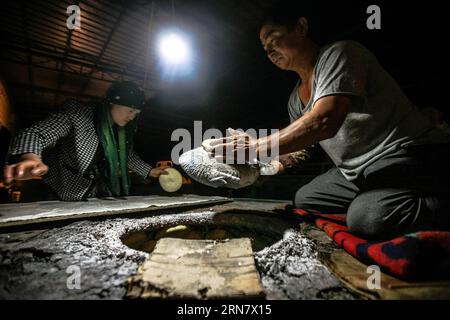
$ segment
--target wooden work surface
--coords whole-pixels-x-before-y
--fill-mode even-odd
[[[224,197],[211,196],[184,195],[171,197],[165,196],[134,196],[121,199],[94,199],[86,201],[79,201],[75,202],[65,201],[49,201],[25,203],[16,203],[0,204],[0,228],[5,227],[25,225],[35,223],[76,219],[82,219],[92,217],[99,217],[139,213],[173,208],[177,208],[224,203],[232,200]]]
[[[245,238],[222,241],[206,240],[191,240],[166,238],[158,241],[155,250],[139,269],[138,274],[130,279],[128,287],[128,298],[187,298],[191,299],[248,298],[263,298],[264,294],[259,275],[256,269],[250,239]]]

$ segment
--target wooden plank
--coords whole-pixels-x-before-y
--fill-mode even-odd
[[[225,203],[233,200],[223,197],[211,196],[183,195],[185,196],[168,197],[162,196],[134,196],[121,199],[91,199],[87,201],[74,202],[60,201],[49,201],[26,203],[16,203],[0,204],[0,228],[5,227],[17,226],[44,222],[96,217],[123,215],[133,213],[142,213],[157,210]]]
[[[127,298],[140,298],[144,299],[161,298],[215,299],[222,298],[261,298],[265,296],[253,258],[250,238],[245,238],[220,241],[208,240],[192,240],[168,238],[159,240],[152,254],[139,269],[137,274],[129,279]]]

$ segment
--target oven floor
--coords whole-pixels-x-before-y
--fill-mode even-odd
[[[177,208],[160,211],[141,212],[137,215],[125,215],[109,217],[92,217],[73,222],[69,220],[62,224],[52,227],[51,222],[42,225],[33,225],[32,229],[0,233],[0,298],[5,299],[123,299],[126,295],[126,281],[136,273],[149,254],[141,251],[131,249],[122,243],[121,238],[124,234],[158,225],[198,223],[214,220],[216,216],[227,212],[268,215],[288,221],[291,227],[284,232],[283,239],[262,250],[254,252],[255,261],[267,299],[354,299],[359,297],[346,288],[341,281],[333,275],[320,259],[319,251],[337,250],[332,244],[314,240],[305,233],[298,220],[284,218],[273,209],[286,203],[281,201],[264,201],[253,199],[237,199],[229,203],[215,204],[200,208]],[[74,279],[76,275],[80,275],[78,284]]]

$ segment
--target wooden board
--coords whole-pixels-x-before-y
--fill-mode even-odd
[[[221,241],[207,240],[192,240],[166,238],[159,240],[153,252],[140,268],[136,276],[131,277],[128,283],[128,298],[140,298],[144,299],[159,298],[217,299],[248,298],[263,298],[264,294],[259,275],[256,269],[252,252],[250,239],[244,238]]]
[[[93,217],[110,216],[152,211],[156,210],[224,203],[233,201],[229,198],[214,196],[206,196],[187,195],[183,196],[170,197],[158,196],[134,196],[121,199],[112,198],[110,199],[91,199],[87,201],[72,202],[66,201],[49,201],[25,203],[16,203],[0,204],[0,228],[44,222]]]

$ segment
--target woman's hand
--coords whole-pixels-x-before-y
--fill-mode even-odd
[[[48,172],[48,166],[43,163],[39,156],[33,153],[29,153],[21,156],[20,161],[14,164],[9,165],[5,165],[3,173],[4,179],[5,184],[10,184],[14,180],[27,180],[40,177],[44,175]]]
[[[148,176],[151,178],[157,178],[161,175],[165,175],[169,174],[165,169],[169,168],[169,166],[164,166],[162,167],[154,168],[150,171]]]

